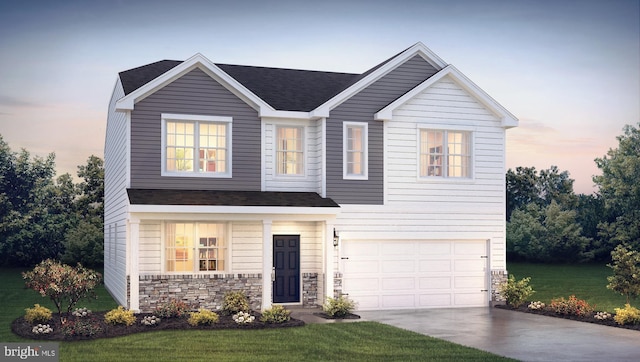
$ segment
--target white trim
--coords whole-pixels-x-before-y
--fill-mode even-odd
[[[292,219],[308,219],[319,220],[334,217],[341,212],[339,207],[298,207],[276,206],[208,206],[186,205],[129,205],[128,210],[129,213],[178,214],[185,214],[187,218],[196,216],[190,216],[187,214],[202,215],[206,217],[213,217],[205,214],[228,214],[221,219],[232,221],[235,220],[254,220],[257,215],[267,215],[273,218],[277,215],[283,215]],[[186,220],[182,218],[178,220]]]
[[[369,159],[368,154],[368,139],[368,122],[358,122],[344,121],[343,124],[343,180],[368,180]],[[362,139],[363,147],[363,172],[361,175],[348,173],[347,157],[348,131],[347,133],[349,127],[359,128],[363,128],[363,141]]]
[[[161,176],[178,177],[232,178],[232,161],[233,119],[232,117],[220,116],[198,115],[183,114],[161,113]],[[197,171],[183,172],[167,171],[166,160],[167,133],[166,124],[170,121],[184,121],[186,122],[226,124],[225,168],[225,172],[195,172]],[[195,156],[198,158],[193,162],[199,164],[198,147],[199,141],[199,130],[196,130],[194,147],[196,150]],[[194,171],[198,166],[194,165]]]
[[[274,179],[288,179],[292,178],[296,179],[306,179],[308,174],[307,169],[308,163],[306,159],[310,151],[306,149],[308,143],[306,139],[308,133],[306,124],[302,125],[293,123],[286,122],[284,123],[274,123],[273,138],[274,145],[273,150],[273,160],[274,170],[273,175]],[[299,129],[301,133],[300,137],[302,144],[301,146],[302,150],[302,174],[293,174],[279,173],[280,165],[278,161],[279,138],[279,130],[284,128],[292,128]]]
[[[476,99],[500,119],[504,128],[510,128],[518,126],[518,119],[463,74],[456,68],[452,65],[448,65],[443,69],[414,88],[373,115],[375,120],[387,121],[393,119],[393,111],[407,102],[446,76],[447,76],[468,92]]]
[[[320,120],[321,124],[321,143],[320,148],[321,146],[321,175],[320,196],[326,199],[327,189],[327,180],[326,176],[327,166],[326,157],[327,142],[326,127],[327,119],[323,118]]]
[[[127,110],[126,114],[125,127],[125,132],[126,142],[125,149],[126,169],[125,174],[126,172],[126,179],[125,183],[127,188],[131,187],[131,176],[132,172],[131,165],[131,124],[132,126],[131,119],[131,112]]]
[[[417,182],[426,182],[459,183],[475,183],[475,151],[475,127],[461,126],[444,127],[440,126],[431,127],[426,124],[417,124],[416,158],[417,162],[416,172]],[[421,176],[422,170],[421,155],[422,151],[421,146],[421,135],[422,131],[433,131],[441,131],[445,133],[443,138],[446,143],[443,146],[445,151],[442,156],[445,163],[442,166],[446,175],[438,176]],[[466,132],[469,136],[470,157],[469,166],[469,177],[452,177],[448,176],[448,148],[448,139],[446,136],[448,131],[457,132]]]

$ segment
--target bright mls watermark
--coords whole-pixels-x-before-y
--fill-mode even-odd
[[[40,361],[55,362],[59,361],[59,343],[35,343],[0,343],[0,362],[9,361]]]

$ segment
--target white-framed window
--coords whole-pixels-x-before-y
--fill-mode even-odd
[[[276,126],[276,175],[299,175],[301,176],[305,174],[304,151],[304,127],[298,126]]]
[[[231,177],[231,169],[232,117],[226,117],[173,114],[162,114],[162,138],[163,147],[162,151],[163,175],[183,176]]]
[[[472,178],[472,151],[471,142],[472,136],[471,132],[458,130],[419,129],[419,176],[423,178],[433,177],[446,178]]]
[[[368,177],[368,123],[362,122],[343,122],[343,179],[353,179],[366,180]]]
[[[168,272],[179,272],[192,273],[224,271],[226,266],[227,243],[226,230],[226,225],[222,223],[171,222],[165,223],[165,249],[164,253],[165,263],[165,270]]]

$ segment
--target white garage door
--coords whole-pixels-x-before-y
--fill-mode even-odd
[[[414,308],[465,307],[488,305],[486,241],[357,241],[344,240],[341,250],[341,268],[343,272],[343,292],[358,303],[357,310]]]

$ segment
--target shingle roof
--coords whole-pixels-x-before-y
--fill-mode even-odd
[[[285,111],[311,111],[402,53],[401,52],[361,74],[315,71],[223,64],[215,64],[222,70],[270,105],[275,109]],[[120,78],[126,95],[134,91],[183,62],[174,60],[163,60],[128,70],[119,73]]]
[[[340,206],[330,198],[323,198],[315,192],[272,192],[250,191],[229,191],[207,190],[173,190],[151,189],[127,189],[129,200],[132,205],[185,205],[208,206],[268,206],[291,207],[327,207],[332,208]]]

